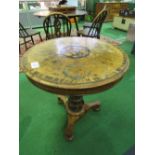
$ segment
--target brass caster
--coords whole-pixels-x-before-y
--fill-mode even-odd
[[[65,135],[65,139],[68,141],[72,141],[74,137],[73,135],[67,136],[69,135]]]
[[[100,105],[97,105],[93,107],[92,110],[96,112],[101,110]]]

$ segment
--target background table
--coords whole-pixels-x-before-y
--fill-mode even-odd
[[[27,76],[32,83],[40,88],[53,93],[67,96],[59,96],[59,100],[63,102],[67,110],[68,116],[67,126],[65,131],[65,135],[68,140],[71,140],[73,137],[73,129],[75,122],[85,114],[89,109],[98,110],[100,106],[100,102],[96,102],[91,104],[84,104],[83,95],[88,94],[100,92],[108,89],[115,85],[119,81],[121,80],[124,74],[127,70],[129,66],[129,61],[127,55],[119,49],[112,45],[108,43],[101,41],[97,39],[80,37],[69,37],[65,38],[53,39],[39,44],[33,47],[27,52],[24,55],[22,59],[22,67]]]
[[[64,14],[68,16],[68,18],[73,18],[75,23],[76,29],[78,32],[79,30],[78,23],[76,17],[83,17],[88,13],[86,11],[80,10],[76,10],[76,11]],[[40,11],[33,14],[36,16],[41,17],[45,17],[52,13],[52,11],[48,10],[46,11]]]

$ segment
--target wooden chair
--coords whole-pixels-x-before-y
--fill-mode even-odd
[[[46,40],[54,38],[62,37],[66,37],[71,35],[71,23],[68,17],[62,13],[56,12],[54,13],[52,13],[45,18],[43,23],[43,27],[46,35]]]
[[[101,9],[101,10],[98,14],[94,16],[94,18],[92,22],[84,22],[83,28],[90,28],[92,24],[94,21],[94,19],[95,21],[99,13],[105,10],[107,10],[107,6],[106,5],[102,8],[104,9]]]
[[[104,7],[97,15],[94,19],[92,23],[85,23],[84,25],[84,29],[79,31],[78,34],[78,36],[83,36],[88,37],[97,38],[99,39],[100,37],[100,33],[102,25],[103,24],[105,20],[107,15],[107,11],[105,7]]]
[[[28,28],[24,28],[24,27],[19,21],[19,38],[22,38],[23,39],[23,43],[19,43],[19,49],[21,44],[22,46],[24,44],[25,45],[25,49],[28,49],[27,43],[32,42],[33,46],[35,44],[34,41],[33,36],[38,35],[40,39],[41,42],[42,40],[42,38],[40,32],[36,32],[35,30]]]
[[[71,22],[69,18],[65,15],[62,13],[56,12],[54,13],[53,13],[47,16],[44,20],[43,25],[46,36],[46,40],[53,39],[53,38],[66,37],[71,35]],[[62,100],[67,98],[66,97],[61,95],[58,95],[58,100],[60,103],[64,101]]]

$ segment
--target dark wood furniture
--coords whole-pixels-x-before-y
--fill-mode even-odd
[[[36,86],[52,93],[59,94],[59,101],[65,105],[67,113],[67,123],[65,131],[65,136],[67,140],[73,140],[73,129],[77,121],[87,112],[91,109],[95,110],[99,110],[100,106],[99,101],[89,104],[85,104],[83,99],[83,95],[96,93],[101,92],[113,87],[114,85],[122,79],[129,66],[129,62],[128,57],[125,53],[118,48],[98,39],[85,37],[67,37],[61,38],[53,39],[43,42],[33,47],[27,52],[23,55],[22,60],[21,66],[30,81]]]
[[[96,3],[96,14],[98,14],[103,8],[104,7],[106,6],[108,11],[108,15],[106,19],[106,21],[113,21],[113,17],[117,15],[119,15],[119,11],[122,9],[127,9],[128,7],[128,3],[122,2],[123,3],[117,2],[107,2],[109,3],[104,2],[106,3]]]
[[[97,15],[94,19],[92,23],[86,24],[84,25],[84,29],[79,31],[78,32],[78,36],[83,36],[87,37],[98,38],[99,40],[100,36],[100,32],[103,24],[107,16],[107,11],[104,7]]]
[[[19,43],[19,48],[20,50],[20,45],[24,45],[23,44],[25,45],[25,49],[28,49],[27,43],[32,42],[33,46],[35,44],[34,41],[33,37],[36,35],[38,35],[40,39],[41,42],[42,40],[42,39],[41,35],[39,31],[37,33],[35,30],[28,28],[29,29],[24,28],[24,27],[19,21],[19,38],[22,38],[23,39],[23,43]]]
[[[67,3],[67,0],[61,0],[60,2],[59,0],[59,5],[63,5]]]
[[[76,7],[74,6],[62,5],[59,5],[55,6],[50,6],[49,9],[50,11],[55,12],[60,12],[65,14],[66,13],[70,13],[71,11],[71,13],[75,11],[76,11]]]
[[[75,11],[67,13],[64,14],[68,17],[68,18],[73,19],[76,27],[76,30],[79,31],[78,23],[76,17],[83,17],[88,13],[85,11],[79,10],[75,10]],[[44,17],[44,18],[54,12],[52,11],[49,10],[45,11],[40,11],[35,13],[34,15],[38,17]]]
[[[43,26],[46,36],[46,40],[54,38],[63,37],[70,36],[71,32],[71,23],[68,17],[65,15],[61,13],[53,13],[49,15],[44,19]]]

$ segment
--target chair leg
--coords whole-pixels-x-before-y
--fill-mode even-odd
[[[77,31],[77,36],[81,36],[82,35],[78,32]]]
[[[26,41],[26,38],[23,38],[26,51],[28,49]]]
[[[38,34],[41,42],[42,41],[43,41],[40,33]]]
[[[33,35],[32,37],[31,35],[31,40],[34,46],[34,44]]]
[[[19,45],[19,54],[21,54],[20,42]]]
[[[81,36],[78,32],[77,36]]]

